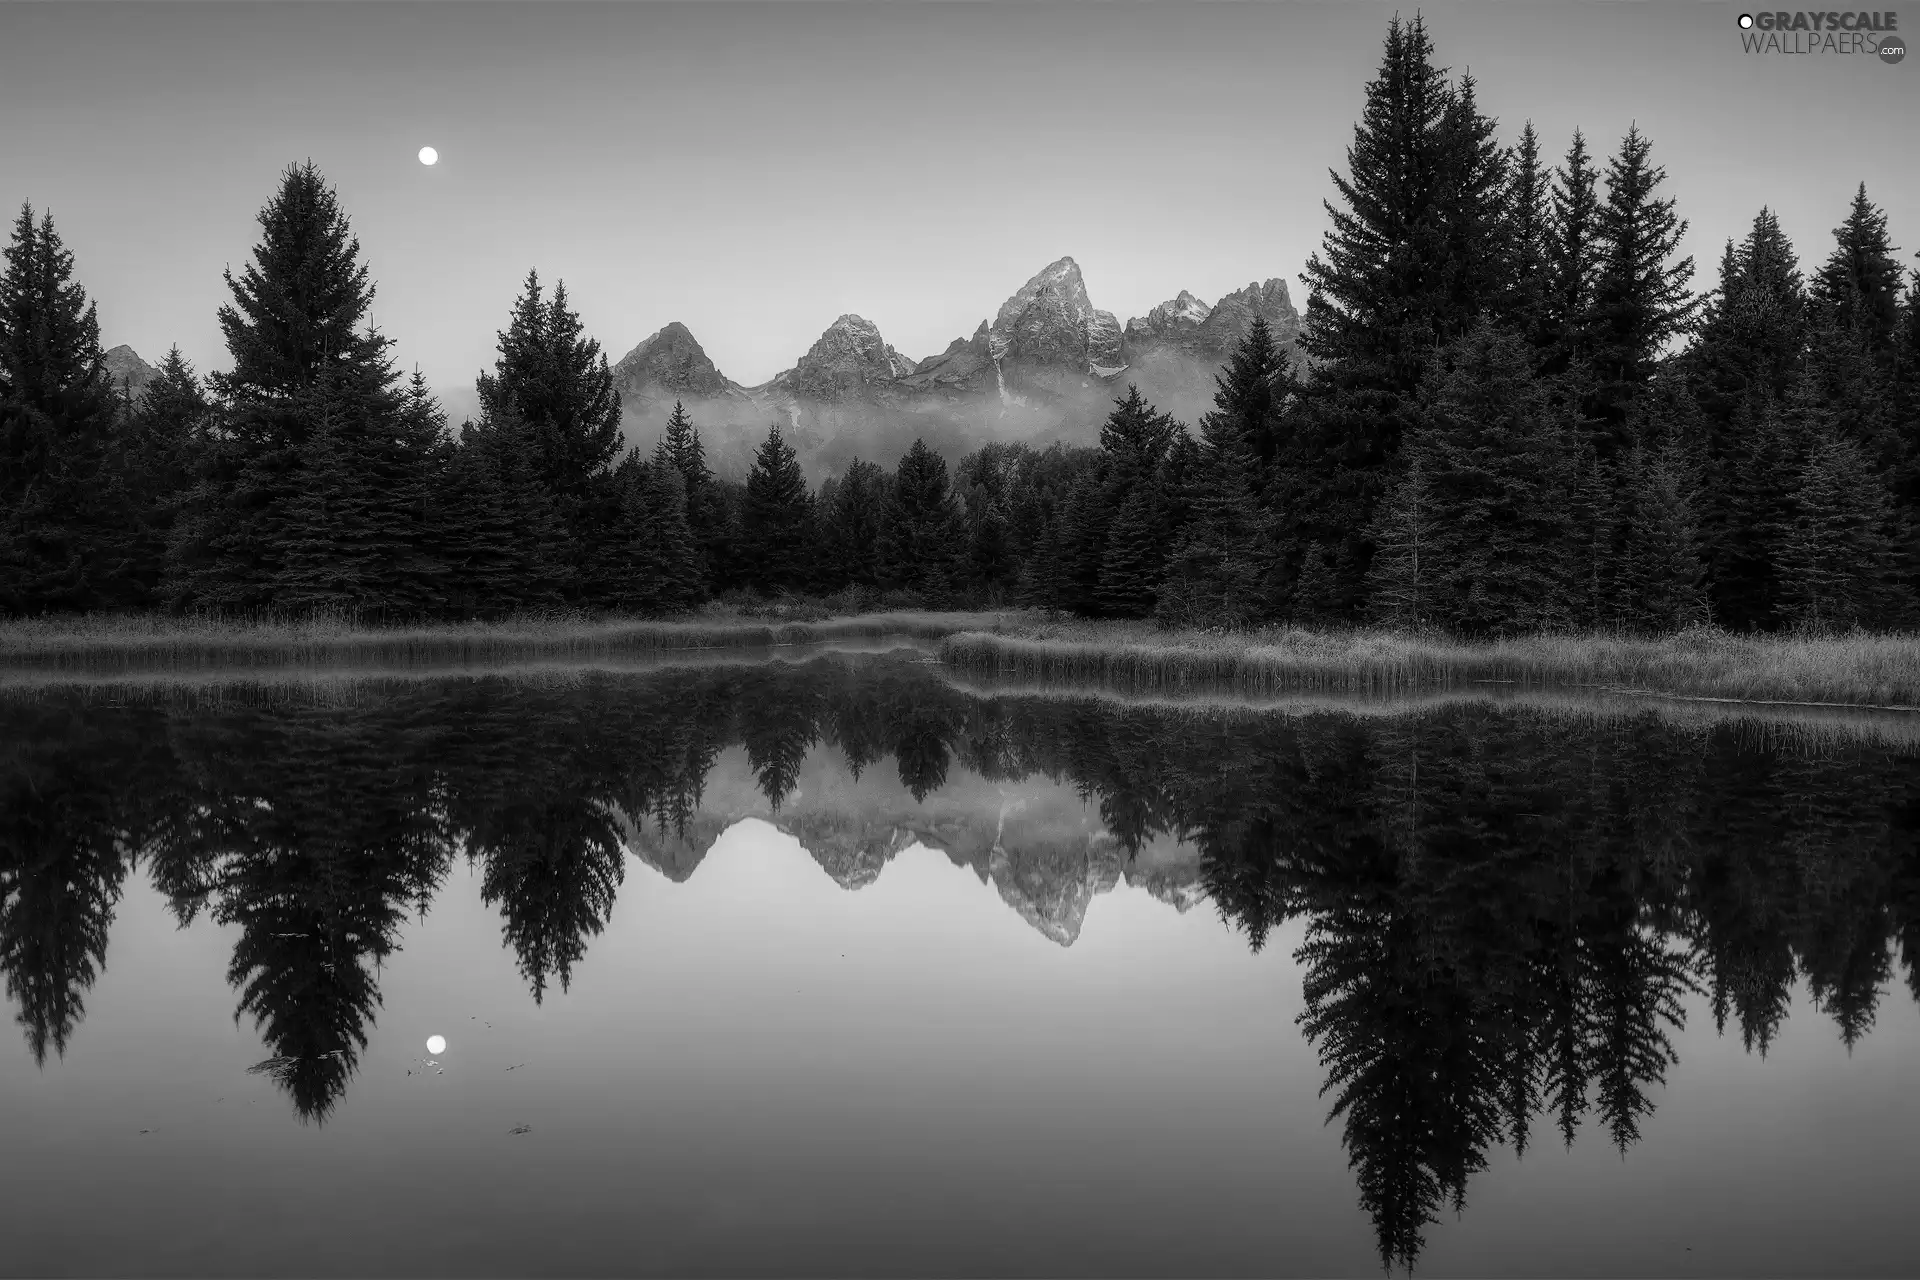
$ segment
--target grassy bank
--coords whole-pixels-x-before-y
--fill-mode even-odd
[[[1504,713],[1527,712],[1599,726],[1655,715],[1666,724],[1702,731],[1731,727],[1760,747],[1818,752],[1846,746],[1864,746],[1911,755],[1920,754],[1920,716],[1910,711],[1838,705],[1704,699],[1609,692],[1599,688],[1527,687],[1504,683],[1472,683],[1451,688],[1404,691],[1384,696],[1299,689],[1260,694],[1196,690],[1139,692],[1031,677],[946,670],[947,683],[968,695],[983,698],[1041,697],[1179,714],[1290,716],[1334,715],[1384,721],[1427,712],[1492,708]]]
[[[1587,688],[1622,694],[1855,707],[1920,709],[1920,636],[1744,637],[1702,628],[1654,641],[1602,635],[1550,635],[1476,644],[1379,631],[1315,632],[1288,628],[1236,633],[1161,631],[1146,624],[1015,621],[998,630],[955,633],[939,643],[942,662],[959,671],[1060,687],[1101,688],[1137,694],[1268,696],[1298,691],[1392,696],[1502,681],[1523,688]]]
[[[520,663],[608,661],[673,652],[906,639],[930,643],[960,631],[993,627],[998,615],[971,613],[889,612],[807,621],[747,617],[718,610],[681,620],[593,620],[577,618],[528,618],[488,623],[378,627],[335,616],[247,621],[157,616],[91,616],[0,623],[0,671],[160,674],[246,669],[511,665]]]

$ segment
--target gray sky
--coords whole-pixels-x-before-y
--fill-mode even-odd
[[[202,370],[228,363],[213,315],[226,296],[220,270],[244,262],[282,166],[310,156],[338,187],[379,286],[376,318],[437,387],[471,383],[528,267],[565,280],[584,321],[614,359],[668,320],[685,321],[728,376],[753,384],[788,366],[838,313],[856,311],[916,360],[969,332],[1030,274],[1064,253],[1081,262],[1094,303],[1126,319],[1187,287],[1209,301],[1255,278],[1296,276],[1322,234],[1329,165],[1341,165],[1389,17],[1396,4],[814,4],[171,4],[0,4],[0,207],[50,206],[100,310],[106,345],[128,342],[152,361],[175,341]],[[1920,56],[1891,67],[1870,56],[1755,57],[1741,50],[1735,3],[1480,3],[1424,5],[1441,64],[1472,70],[1509,139],[1530,116],[1556,158],[1576,124],[1604,154],[1634,120],[1653,138],[1708,285],[1721,243],[1770,203],[1806,259],[1821,257],[1858,181],[1887,209],[1904,258],[1920,246],[1920,188],[1903,123],[1920,119]],[[423,144],[441,151],[431,170],[414,159]]]

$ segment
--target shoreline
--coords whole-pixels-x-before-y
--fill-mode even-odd
[[[336,619],[241,622],[145,615],[0,623],[0,676],[21,674],[89,676],[245,673],[263,670],[405,669],[432,666],[479,670],[543,661],[583,663],[629,656],[760,650],[895,638],[934,643],[958,632],[992,626],[1000,615],[978,612],[891,612],[802,620],[713,617],[666,620],[521,619],[501,622],[377,627]]]
[[[1280,695],[1308,693],[1368,702],[1480,686],[1743,706],[1817,709],[1899,716],[1920,713],[1920,635],[1742,636],[1703,627],[1656,640],[1603,634],[1548,634],[1477,643],[1381,630],[1319,631],[1282,627],[1236,632],[1165,631],[1143,622],[1045,619],[1028,611],[897,611],[783,618],[777,606],[770,617],[715,611],[672,620],[555,618],[381,627],[333,617],[248,621],[144,615],[44,619],[0,623],[0,686],[109,682],[121,677],[193,677],[196,683],[263,673],[404,674],[478,672],[660,661],[841,644],[863,648],[901,639],[930,647],[941,666],[966,677],[1053,689],[1171,698],[1233,698],[1255,703]]]
[[[993,631],[958,632],[939,641],[941,663],[971,675],[1140,694],[1178,697],[1209,694],[1254,698],[1301,692],[1380,698],[1490,684],[1511,685],[1523,690],[1588,690],[1623,697],[1904,714],[1920,713],[1920,635],[1744,636],[1702,628],[1655,640],[1599,634],[1543,635],[1476,643],[1378,630],[1319,632],[1286,627],[1235,633],[1154,630],[1143,624],[1087,622],[1043,623],[1016,621]]]

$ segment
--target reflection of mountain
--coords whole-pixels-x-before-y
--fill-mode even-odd
[[[1094,895],[1112,890],[1120,880],[1125,853],[1101,833],[1088,832],[1076,838],[1016,843],[1011,850],[1005,844],[995,847],[991,868],[992,879],[1003,900],[1046,937],[1063,946],[1070,946],[1078,935]]]
[[[1127,878],[1183,910],[1200,898],[1198,853],[1172,840],[1158,840],[1134,873],[1125,854],[1074,788],[1038,779],[991,784],[972,772],[949,776],[941,789],[918,801],[896,771],[870,767],[854,777],[837,750],[820,745],[807,753],[777,811],[770,802],[745,750],[724,751],[704,782],[702,802],[683,834],[627,819],[622,826],[632,853],[676,883],[687,879],[727,826],[754,817],[795,838],[838,885],[853,891],[872,884],[898,852],[917,843],[936,850],[995,886],[1004,900],[1044,935],[1067,946],[1077,937],[1092,898]]]
[[[0,696],[0,971],[32,1051],[44,1062],[83,1041],[84,997],[106,962],[117,894],[138,860],[184,926],[205,916],[238,927],[228,980],[299,1114],[323,1120],[343,1099],[379,1009],[379,968],[446,883],[453,858],[468,857],[533,998],[567,988],[624,891],[625,851],[681,882],[732,822],[759,817],[794,835],[836,882],[854,891],[875,881],[900,849],[922,842],[971,870],[1048,939],[1071,945],[1094,898],[1123,880],[1182,910],[1205,900],[1255,948],[1297,923],[1304,1017],[1384,1259],[1411,1266],[1441,1212],[1464,1205],[1473,1178],[1502,1143],[1523,1150],[1543,1128],[1571,1142],[1587,1122],[1628,1152],[1663,1088],[1687,992],[1699,988],[1716,1023],[1764,1054],[1790,1012],[1798,983],[1848,1046],[1868,1035],[1899,968],[1920,999],[1920,771],[1898,751],[1861,745],[1829,754],[1725,724],[1683,727],[1650,712],[1572,716],[1470,703],[1371,717],[1121,705],[1096,699],[968,694],[900,654],[518,681],[500,677],[355,685],[353,694],[242,690],[107,702],[83,690]]]

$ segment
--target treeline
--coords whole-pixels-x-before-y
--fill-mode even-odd
[[[812,492],[775,426],[743,486],[709,472],[697,426],[679,406],[654,450],[625,450],[609,366],[557,285],[549,296],[531,272],[480,386],[481,417],[453,432],[418,374],[402,380],[364,320],[374,292],[337,199],[311,165],[292,168],[260,217],[262,238],[219,315],[234,368],[200,378],[174,350],[138,403],[103,376],[96,322],[49,216],[20,215],[0,286],[0,608],[13,615],[96,609],[342,610],[387,617],[472,617],[553,608],[669,613],[726,591],[845,593],[844,603],[1017,604],[1189,625],[1386,623],[1476,636],[1569,627],[1666,631],[1705,621],[1740,630],[1913,626],[1920,571],[1920,284],[1897,261],[1884,214],[1859,189],[1819,267],[1806,272],[1768,209],[1723,255],[1716,289],[1696,297],[1680,219],[1647,137],[1632,127],[1602,168],[1578,131],[1556,167],[1530,125],[1503,147],[1469,77],[1448,78],[1418,17],[1392,23],[1308,281],[1300,367],[1257,321],[1219,376],[1214,408],[1190,430],[1127,389],[1102,427],[1098,448],[987,446],[950,468],[920,442],[890,469],[862,460]]]
[[[1700,298],[1688,290],[1694,264],[1677,253],[1685,229],[1646,136],[1632,127],[1601,171],[1580,133],[1551,169],[1530,122],[1510,149],[1499,146],[1469,77],[1447,80],[1419,19],[1391,27],[1319,254],[1308,263],[1301,368],[1256,324],[1219,378],[1215,404],[1194,435],[1129,398],[1115,409],[1096,457],[1081,460],[1063,494],[1055,485],[1040,554],[1028,564],[1034,600],[1079,614],[1198,624],[1382,622],[1483,636],[1555,627],[1663,632],[1706,621],[1735,629],[1911,627],[1920,573],[1920,277],[1906,279],[1881,212],[1859,188],[1820,266],[1806,275],[1771,211],[1761,209],[1744,240],[1726,245],[1717,288]]]

